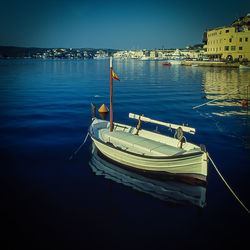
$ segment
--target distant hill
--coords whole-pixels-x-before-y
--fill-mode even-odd
[[[42,48],[28,48],[24,47],[6,46],[0,46],[0,57],[6,58],[8,57],[15,58],[19,58],[30,57],[34,54],[39,53],[46,51],[46,49]]]
[[[58,51],[62,49],[56,48],[44,48],[26,47],[6,46],[0,46],[0,58],[20,58],[31,57],[38,58],[37,55],[42,55],[43,53],[47,54],[49,53],[53,53],[53,51]],[[111,49],[101,49],[87,48],[75,49],[63,48],[64,54],[68,53],[68,55],[73,55],[80,52],[86,51],[88,55],[86,56],[81,56],[87,58],[92,58],[98,50],[102,50],[108,53],[108,55],[112,55],[113,53],[117,52],[117,50]],[[55,57],[55,54],[51,55]]]

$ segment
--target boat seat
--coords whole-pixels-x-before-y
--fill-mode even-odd
[[[164,144],[156,141],[125,132],[121,131],[116,131],[110,132],[109,129],[100,129],[99,132],[100,139],[104,140],[103,141],[112,143],[115,147],[119,147],[127,150],[133,152],[133,148],[134,149],[145,155],[154,156],[166,156],[177,155],[182,153],[186,151],[183,149]]]

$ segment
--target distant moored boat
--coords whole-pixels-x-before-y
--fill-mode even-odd
[[[250,65],[248,65],[240,64],[239,67],[241,69],[250,69]]]
[[[165,62],[163,62],[162,65],[167,66],[171,66],[171,63]]]

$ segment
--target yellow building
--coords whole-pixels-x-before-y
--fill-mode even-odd
[[[229,26],[220,27],[206,31],[204,34],[203,42],[205,43],[204,48],[206,49],[206,53],[205,53],[208,57],[213,58],[225,59],[230,61],[234,61],[234,60],[238,61],[246,60],[250,61],[250,13],[246,17],[240,18],[234,22]]]

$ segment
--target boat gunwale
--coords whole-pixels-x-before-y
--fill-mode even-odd
[[[143,158],[152,159],[179,159],[188,157],[193,156],[202,155],[207,152],[202,151],[190,153],[178,155],[166,156],[154,156],[144,155],[127,151],[123,149],[116,147],[112,144],[111,143],[109,144],[106,143],[94,136],[90,131],[90,127],[91,127],[94,120],[94,118],[88,129],[89,134],[92,140],[93,140],[92,137],[100,143],[111,148],[122,152],[125,153],[139,157]],[[148,131],[153,133],[155,133],[152,131]]]

